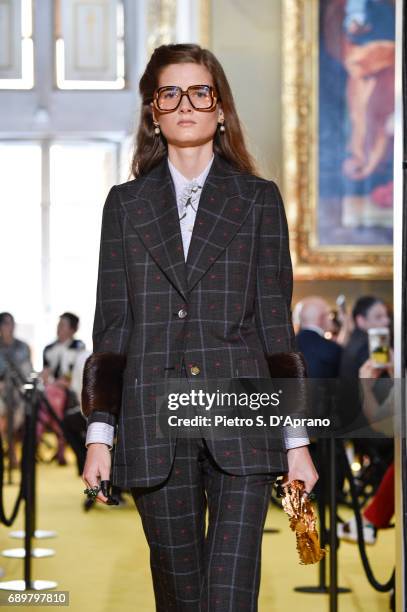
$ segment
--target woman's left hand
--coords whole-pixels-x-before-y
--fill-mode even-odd
[[[304,482],[305,490],[308,494],[311,492],[319,477],[309,452],[308,446],[303,446],[289,449],[288,448],[287,455],[289,470],[281,484],[283,486],[287,485],[294,480],[300,480]]]

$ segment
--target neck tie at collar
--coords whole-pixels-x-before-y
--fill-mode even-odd
[[[195,212],[197,212],[197,205],[199,200],[200,192],[203,187],[197,183],[196,179],[186,184],[179,199],[178,206],[180,220],[186,215],[188,205],[190,204]]]

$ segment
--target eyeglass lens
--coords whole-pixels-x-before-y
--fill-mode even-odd
[[[210,86],[190,86],[187,91],[189,99],[193,107],[197,109],[206,109],[212,107],[213,102],[212,92]],[[176,108],[180,102],[182,91],[180,87],[174,86],[172,87],[166,87],[160,90],[158,96],[158,105],[161,110],[171,110]]]

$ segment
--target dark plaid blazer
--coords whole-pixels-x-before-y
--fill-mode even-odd
[[[292,273],[286,215],[278,187],[274,182],[237,171],[216,152],[202,191],[187,259],[185,263],[174,187],[166,158],[144,176],[114,187],[109,192],[103,213],[96,307],[93,333],[94,353],[107,352],[126,354],[121,407],[118,417],[101,407],[90,414],[88,424],[97,421],[118,425],[113,457],[112,482],[119,486],[151,486],[163,481],[169,473],[174,451],[174,435],[160,440],[156,434],[155,384],[166,379],[180,377],[183,361],[190,379],[251,377],[270,378],[266,355],[297,349],[291,319]],[[257,443],[238,434],[234,439],[206,441],[218,465],[233,474],[284,472],[288,468],[283,438]]]

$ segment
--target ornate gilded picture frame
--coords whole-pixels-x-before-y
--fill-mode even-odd
[[[284,148],[283,191],[290,231],[294,272],[296,279],[390,279],[392,275],[393,167],[394,59],[394,1],[378,0],[374,2],[347,0],[283,0],[282,24],[283,32],[283,138]],[[360,7],[366,12],[360,16]]]

